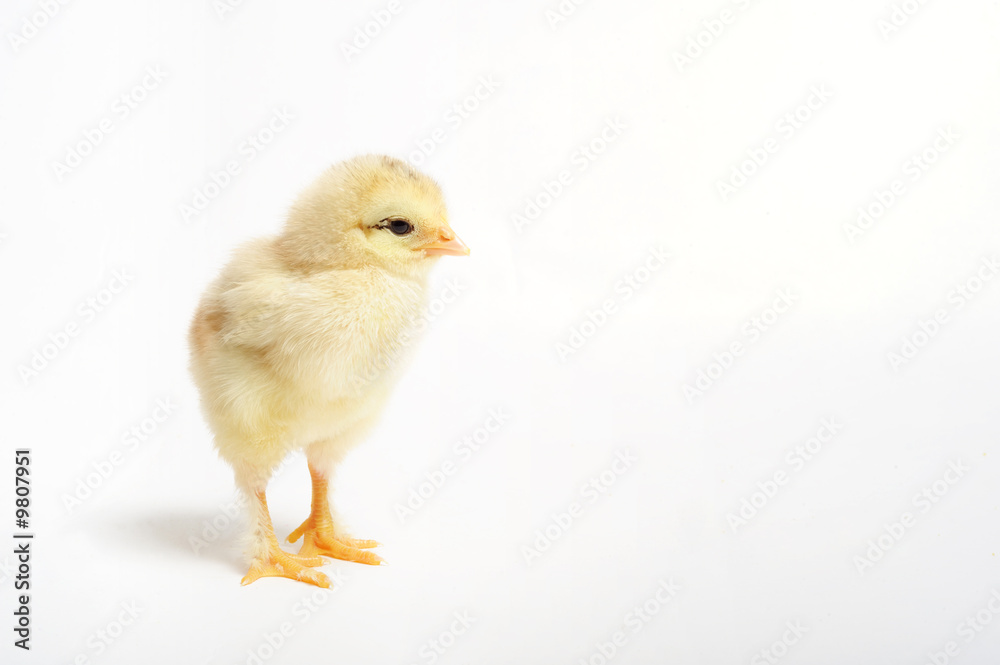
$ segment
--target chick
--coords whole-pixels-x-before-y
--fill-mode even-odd
[[[329,588],[329,578],[311,567],[322,565],[324,556],[378,566],[383,559],[368,550],[379,543],[350,538],[337,527],[331,513],[327,489],[335,467],[375,423],[398,376],[403,343],[425,306],[428,272],[441,255],[466,255],[470,252],[449,226],[441,191],[433,181],[401,160],[383,156],[361,156],[336,165],[324,172],[293,204],[281,235],[253,241],[239,249],[203,297],[190,327],[191,369],[219,454],[233,466],[237,486],[247,495],[250,512],[249,571],[241,582],[245,585],[265,576],[287,577]],[[312,481],[312,512],[289,537],[290,543],[305,538],[298,555],[280,549],[267,508],[265,489],[274,469],[290,451],[304,448]]]

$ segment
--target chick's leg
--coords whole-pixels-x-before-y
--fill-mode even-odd
[[[264,490],[255,491],[251,515],[254,523],[252,538],[253,553],[249,571],[242,581],[243,586],[249,584],[263,577],[284,577],[313,584],[320,587],[330,588],[330,580],[323,574],[309,567],[323,565],[321,557],[287,553],[280,549],[269,514]]]
[[[381,565],[383,561],[380,556],[365,550],[380,545],[375,540],[361,540],[350,538],[336,534],[329,504],[328,493],[328,479],[310,463],[309,467],[312,480],[312,503],[310,516],[288,536],[288,541],[293,543],[304,536],[304,541],[299,553],[308,556],[322,555],[342,560],[351,561],[373,565]]]

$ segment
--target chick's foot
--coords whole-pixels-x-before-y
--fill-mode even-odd
[[[288,541],[293,543],[304,536],[304,540],[299,555],[312,556],[322,555],[341,560],[350,561],[372,565],[380,565],[384,563],[383,559],[374,553],[365,550],[379,546],[378,541],[358,539],[335,535],[332,525],[324,520],[316,520],[312,515],[288,536]]]
[[[263,577],[283,577],[308,583],[324,588],[330,588],[330,579],[322,573],[311,569],[313,567],[323,565],[322,557],[285,552],[276,546],[269,547],[265,555],[252,560],[248,573],[242,580],[242,585],[247,585]]]
[[[288,536],[288,541],[293,543],[304,536],[304,541],[299,553],[308,556],[320,555],[342,560],[374,565],[384,564],[382,558],[366,549],[376,547],[380,544],[373,540],[359,540],[336,534],[328,499],[328,479],[322,472],[310,462],[309,467],[312,483],[312,502],[310,516]]]

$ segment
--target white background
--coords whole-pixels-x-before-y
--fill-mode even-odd
[[[206,2],[70,2],[45,21],[36,2],[7,2],[2,14],[2,201],[0,256],[5,359],[2,376],[4,440],[0,624],[2,663],[247,663],[253,651],[273,663],[430,663],[429,648],[463,611],[476,620],[435,663],[603,663],[600,647],[622,631],[614,663],[756,663],[782,654],[779,663],[925,663],[954,641],[950,663],[991,665],[1000,658],[1000,619],[988,606],[1000,580],[997,446],[1000,280],[976,282],[982,261],[1000,257],[997,130],[1000,10],[994,1],[907,3],[899,29],[883,34],[894,5],[856,1],[586,2],[552,26],[557,3],[408,1],[351,59],[342,50],[387,3],[247,2],[225,13]],[[240,529],[223,511],[235,494],[230,470],[214,453],[187,370],[186,330],[199,295],[240,242],[279,229],[290,200],[327,165],[362,151],[410,157],[443,185],[454,229],[474,250],[469,259],[442,258],[430,294],[456,279],[462,294],[434,318],[379,427],[342,468],[333,497],[355,536],[381,540],[387,568],[333,561],[322,570],[344,580],[330,595],[281,578],[241,587]],[[32,651],[13,648],[13,449],[32,448]],[[407,520],[395,508],[499,407],[511,418]],[[298,525],[308,510],[309,483],[300,455],[271,484],[269,498],[279,537]],[[241,170],[201,213],[186,222],[180,210],[231,159]],[[844,426],[798,471],[785,459],[831,416]],[[880,218],[852,240],[845,228],[898,178],[904,188]],[[512,219],[564,169],[571,182],[520,232]],[[637,460],[593,503],[580,491],[625,449]],[[894,367],[890,357],[941,309],[948,319],[912,358]],[[239,146],[266,126],[276,108],[294,117],[251,161]],[[564,360],[557,350],[610,297],[617,309]],[[903,169],[948,127],[957,137],[916,180]],[[789,477],[743,526],[729,520],[778,471]],[[68,175],[56,170],[105,117],[114,127]],[[581,172],[578,152],[615,118],[626,127]],[[635,633],[635,610],[671,579],[679,590]],[[122,437],[155,413],[158,398],[177,406],[136,446]],[[72,322],[79,328],[33,375],[23,370]],[[718,186],[741,164],[754,174],[724,201]],[[970,470],[936,486],[935,504],[913,500],[958,462]],[[529,566],[524,553],[547,527],[555,539]],[[652,275],[637,270],[658,246],[672,258]],[[745,346],[722,375],[712,361],[735,341]],[[796,300],[776,321],[767,312],[780,289]],[[718,379],[691,400],[683,390],[710,369]],[[132,93],[149,66],[166,74],[153,89]],[[628,300],[615,284],[632,274],[648,280]],[[770,138],[778,145],[761,167],[744,162]],[[551,520],[576,502],[579,517],[561,533]],[[117,269],[134,276],[119,294],[103,293]],[[742,329],[756,316],[772,321],[755,342]],[[463,101],[475,107],[457,127],[445,114]],[[116,111],[122,94],[144,96],[126,118]],[[805,119],[790,137],[777,124],[796,110]],[[872,565],[858,565],[881,536],[888,545]],[[139,618],[121,627],[122,604],[135,603]],[[413,151],[442,127],[429,157]],[[962,623],[978,612],[987,625],[974,632]],[[884,529],[912,517],[898,541]],[[46,23],[17,43],[27,20]],[[482,76],[498,87],[473,99]],[[822,87],[829,99],[800,108]],[[111,299],[91,316],[87,299]],[[953,290],[981,287],[970,301]]]

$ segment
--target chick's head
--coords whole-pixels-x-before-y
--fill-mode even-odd
[[[435,182],[405,162],[390,157],[366,155],[343,162],[328,169],[294,204],[279,243],[290,262],[315,269],[374,267],[405,273],[417,273],[427,269],[434,259],[443,255],[467,255],[469,250],[450,227],[442,194]]]

